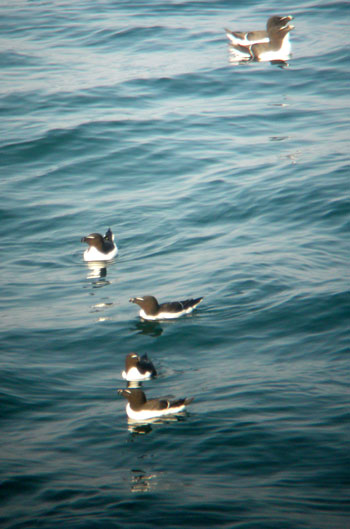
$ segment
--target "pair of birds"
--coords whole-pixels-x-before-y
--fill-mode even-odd
[[[149,320],[160,320],[177,318],[183,315],[191,313],[202,300],[203,297],[159,304],[157,300],[154,296],[147,295],[145,296],[131,298],[129,301],[140,306],[139,314],[142,319]],[[104,237],[98,233],[93,233],[81,239],[81,242],[85,242],[89,245],[88,249],[84,251],[84,261],[107,261],[112,259],[117,255],[118,251],[117,245],[114,241],[114,235],[109,227]]]
[[[231,52],[236,59],[240,61],[285,61],[289,59],[291,52],[291,46],[289,38],[289,32],[295,27],[288,23],[294,18],[291,16],[272,16],[267,20],[266,30],[261,30],[246,32],[225,30],[231,46]]]
[[[183,398],[172,400],[165,398],[155,398],[147,400],[146,396],[140,387],[129,387],[123,390],[118,390],[119,394],[127,399],[126,412],[129,418],[138,421],[146,420],[161,417],[167,415],[175,415],[185,410],[186,406],[192,402],[194,398]],[[138,382],[150,379],[158,375],[153,363],[148,358],[147,353],[141,357],[135,353],[129,353],[126,358],[125,363],[125,369],[122,373],[122,377],[129,382]]]

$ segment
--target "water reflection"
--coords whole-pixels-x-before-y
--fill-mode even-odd
[[[275,142],[284,141],[289,139],[289,136],[271,136],[270,135],[269,140]]]
[[[250,65],[253,63],[270,62],[270,64],[278,67],[283,69],[289,67],[289,63],[287,61],[280,59],[278,59],[270,61],[265,61],[261,60],[259,61],[256,59],[251,58],[249,59],[246,58],[242,59],[242,57],[237,56],[236,52],[230,48],[229,51],[229,62],[232,66],[236,66],[244,64],[246,65]]]
[[[143,334],[148,335],[153,337],[157,337],[161,335],[163,333],[163,329],[158,321],[139,320],[132,329],[133,331],[137,331],[138,334]]]
[[[132,423],[132,419],[128,419],[128,431],[135,436],[140,435],[144,435],[149,433],[153,430],[151,424],[136,423],[138,422],[134,421],[134,424],[130,424],[131,421]]]
[[[106,303],[107,302],[102,302],[100,303],[96,303],[96,304],[91,306],[91,312],[100,312],[105,309],[108,308],[112,307],[114,305],[112,302]]]
[[[157,474],[153,473],[151,474],[144,471],[140,469],[131,469],[131,481],[130,486],[131,492],[146,492],[150,490],[152,486],[156,485]]]
[[[275,61],[270,61],[270,64],[273,65],[274,65],[282,69],[287,68],[289,67],[289,63],[287,61],[281,60],[273,60]]]
[[[107,275],[107,268],[109,263],[104,262],[100,261],[93,261],[85,263],[88,269],[88,272],[86,278],[91,281],[93,288],[100,288],[110,284],[110,282],[106,279]]]
[[[153,430],[152,426],[159,426],[161,425],[185,421],[189,414],[187,411],[177,413],[176,415],[166,415],[166,416],[149,419],[146,419],[141,421],[137,421],[133,419],[127,418],[128,428],[129,433],[134,437],[141,435],[145,435],[151,433]]]
[[[127,387],[128,389],[132,388],[136,389],[134,388],[140,388],[142,386],[142,382],[140,381],[128,381],[127,383]]]

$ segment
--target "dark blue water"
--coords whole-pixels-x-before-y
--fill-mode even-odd
[[[282,9],[279,2],[181,1],[15,1],[2,3],[0,68],[1,138],[1,271],[1,528],[106,528],[345,529],[350,516],[349,396],[349,54],[346,45],[349,11],[347,2],[287,2]],[[128,424],[124,401],[117,395],[126,353],[149,353],[161,376],[143,385],[147,395],[195,396],[187,415],[176,420],[138,426]],[[286,69],[268,63],[231,65],[224,29],[260,29],[271,14],[294,15],[293,56]],[[151,293],[164,301],[204,295],[204,301],[193,314],[178,321],[147,323],[140,321],[129,297]],[[103,232],[111,226],[121,252],[103,273],[83,263],[81,237],[93,231]]]

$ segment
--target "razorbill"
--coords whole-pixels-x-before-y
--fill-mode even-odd
[[[174,302],[168,302],[160,304],[154,296],[147,295],[145,296],[132,298],[128,301],[139,305],[141,309],[139,313],[140,317],[147,320],[157,320],[177,318],[185,314],[191,313],[194,308],[202,301],[203,297]]]
[[[265,61],[285,61],[290,58],[291,50],[291,46],[289,38],[289,32],[295,27],[288,22],[294,18],[291,16],[279,17],[281,16],[273,16],[268,19],[266,32],[262,30],[244,33],[245,32],[235,32],[225,29],[226,33],[231,45],[230,50],[233,55],[238,59],[242,61],[246,60]]]
[[[109,227],[104,237],[98,233],[93,233],[81,239],[81,242],[85,242],[90,246],[85,250],[84,255],[84,261],[105,261],[113,259],[117,255],[118,251],[117,245],[114,241],[114,235]]]
[[[156,398],[147,400],[145,393],[139,388],[131,389],[118,390],[118,393],[127,399],[128,403],[126,406],[126,412],[129,418],[135,420],[144,420],[167,415],[176,414],[185,410],[186,406],[190,404],[193,400],[193,398],[184,398],[171,401],[165,398]]]
[[[151,378],[157,376],[157,372],[152,362],[148,358],[147,354],[142,355],[141,357],[137,354],[132,352],[127,355],[125,361],[125,369],[122,373],[123,378],[128,381],[137,381],[146,380]]]

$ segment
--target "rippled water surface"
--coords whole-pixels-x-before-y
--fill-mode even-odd
[[[0,158],[2,287],[0,328],[1,366],[1,528],[105,528],[346,529],[349,518],[349,109],[348,4],[344,2],[286,2],[268,2],[124,0],[57,2],[16,0],[1,3],[0,69],[1,131]],[[196,398],[185,416],[143,425],[128,424],[124,402],[115,391],[125,385],[120,375],[128,352],[149,353],[159,372],[158,378],[143,385],[148,396],[192,396]],[[292,57],[287,68],[267,63],[232,65],[224,29],[261,29],[271,14],[293,14]],[[128,298],[152,293],[163,301],[205,296],[194,314],[173,322],[145,323]],[[95,231],[104,233],[110,225],[119,246],[119,256],[103,269],[83,263],[81,237]]]

